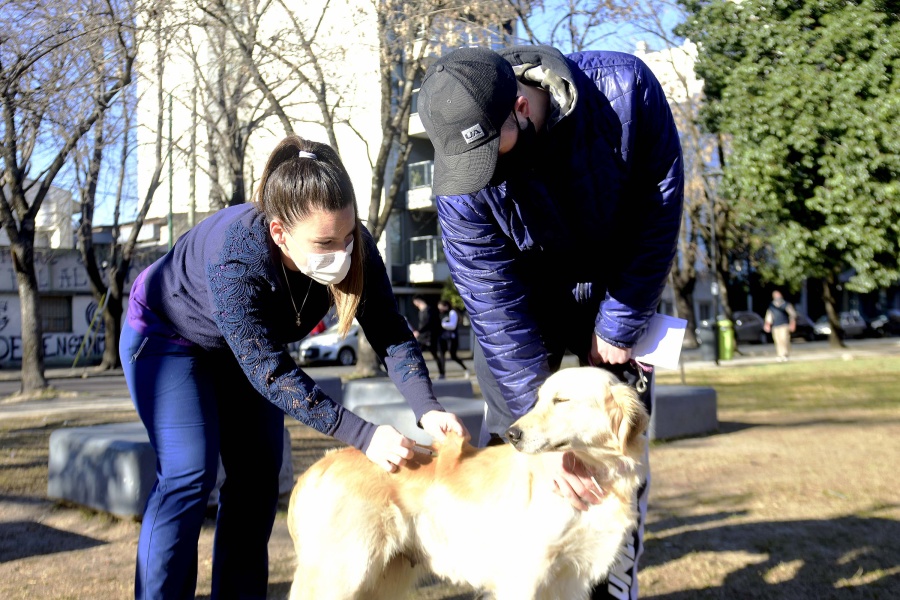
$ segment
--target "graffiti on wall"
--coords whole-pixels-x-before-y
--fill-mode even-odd
[[[44,360],[55,360],[74,359],[82,346],[85,336],[69,333],[53,333],[43,335]],[[20,335],[0,335],[0,363],[13,362],[20,362],[22,358],[22,339]],[[105,335],[101,333],[86,339],[84,347],[81,351],[81,356],[101,356],[105,348]]]
[[[99,305],[94,301],[90,301],[84,311],[85,326],[77,328],[77,330],[86,330],[88,334],[71,332],[55,333],[45,333],[42,338],[44,360],[51,362],[73,362],[77,355],[80,359],[101,357],[105,349],[105,336],[103,322],[100,314],[94,319]],[[10,320],[8,315],[9,301],[5,299],[0,299],[0,363],[17,363],[22,361],[22,336],[12,327],[7,330]]]

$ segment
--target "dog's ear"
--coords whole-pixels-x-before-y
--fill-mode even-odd
[[[621,452],[626,455],[629,448],[639,436],[645,432],[649,425],[649,417],[641,402],[635,388],[625,384],[612,384],[609,388],[609,394],[606,401],[606,405],[610,420],[611,431],[615,434],[619,442]]]

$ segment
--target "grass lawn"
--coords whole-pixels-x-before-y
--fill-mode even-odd
[[[652,484],[644,553],[640,575],[642,598],[658,600],[705,600],[767,598],[859,600],[900,598],[900,508],[896,488],[896,467],[900,460],[900,356],[835,359],[748,366],[729,365],[685,370],[685,384],[716,388],[720,430],[712,435],[658,443],[651,450]],[[55,503],[46,500],[48,439],[54,429],[136,419],[132,411],[96,412],[86,411],[54,416],[0,420],[0,599],[130,598],[138,524]],[[270,545],[270,598],[285,598],[295,563],[281,504]],[[295,477],[335,442],[288,418]],[[208,598],[213,524],[210,518],[201,535],[198,598]],[[473,600],[473,595],[453,586],[438,583],[418,590],[415,600]],[[681,384],[682,373],[667,371],[657,373],[658,384]],[[509,550],[502,540],[492,540],[500,553]]]
[[[900,402],[900,355],[848,360],[837,359],[744,366],[728,366],[685,371],[685,384],[714,387],[717,393],[719,409],[729,411],[759,411],[780,410],[799,411],[815,409],[875,409],[896,407]],[[681,373],[669,371],[658,371],[656,375],[658,384],[681,384]]]

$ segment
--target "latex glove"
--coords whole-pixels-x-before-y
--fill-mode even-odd
[[[571,452],[545,452],[540,455],[554,482],[554,492],[568,500],[575,509],[584,511],[588,509],[590,505],[595,505],[601,502],[605,493],[597,484],[596,479],[586,465],[582,462]]]
[[[467,441],[470,439],[470,434],[460,419],[456,415],[442,411],[433,410],[426,413],[420,420],[421,427],[426,432],[437,442],[443,441],[447,433],[451,431],[455,432]]]
[[[632,356],[632,348],[619,348],[608,343],[595,334],[593,341],[590,357],[592,365],[609,364],[623,364],[628,362]]]
[[[414,456],[413,446],[416,445],[414,441],[404,436],[394,428],[388,425],[382,425],[377,427],[365,454],[371,461],[389,472],[394,472]]]

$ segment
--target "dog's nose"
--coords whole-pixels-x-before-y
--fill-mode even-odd
[[[505,436],[512,444],[517,444],[521,439],[523,431],[519,427],[513,426],[506,431]]]

